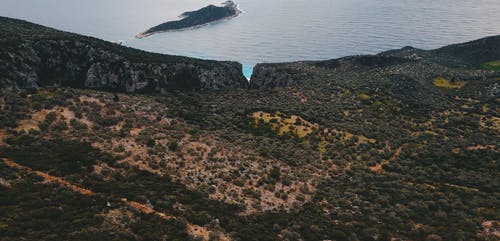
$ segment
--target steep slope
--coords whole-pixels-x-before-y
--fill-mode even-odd
[[[492,36],[464,43],[447,46],[434,50],[430,51],[435,60],[443,64],[454,67],[478,67],[485,63],[498,60],[498,56],[500,55],[500,36]]]
[[[245,88],[248,83],[242,73],[242,67],[240,63],[211,61],[150,53],[121,46],[93,38],[59,31],[23,21],[0,17],[0,73],[0,89],[36,89],[42,86],[64,86],[79,87],[128,92],[161,92],[178,89],[210,89]]]

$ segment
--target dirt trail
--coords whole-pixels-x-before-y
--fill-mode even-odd
[[[155,210],[151,207],[147,205],[143,204],[133,201],[129,201],[125,198],[121,200],[126,203],[130,206],[143,213],[148,214],[154,214],[165,220],[175,219],[175,217],[162,212],[157,211]]]
[[[470,146],[466,148],[466,149],[470,151],[475,150],[482,150],[489,149],[494,150],[496,149],[496,145],[487,145],[485,146],[481,145],[478,145],[474,146]]]
[[[370,167],[370,170],[377,173],[382,174],[386,171],[383,170],[383,165],[387,164],[392,161],[396,160],[400,155],[402,151],[402,146],[398,148],[397,148],[394,154],[387,160],[385,160],[378,164],[374,166]]]
[[[62,178],[53,176],[41,171],[36,171],[28,167],[23,166],[9,159],[3,159],[4,163],[8,166],[16,169],[30,173],[36,174],[44,179],[44,183],[48,183],[53,182],[57,183],[60,185],[68,188],[75,192],[79,193],[83,195],[91,195],[95,194],[94,192],[88,189],[82,188],[72,184]]]
[[[3,159],[4,163],[8,166],[22,171],[35,174],[43,178],[45,183],[53,182],[57,183],[62,186],[70,188],[73,191],[85,195],[93,195],[96,193],[91,190],[79,187],[67,181],[62,178],[50,175],[44,172],[34,170],[28,167],[19,164],[9,159]],[[134,201],[129,201],[126,199],[121,199],[126,203],[132,207],[146,214],[155,214],[165,219],[169,219],[173,217],[161,212],[159,212],[148,206]]]

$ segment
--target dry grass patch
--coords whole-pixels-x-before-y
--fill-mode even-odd
[[[97,98],[92,96],[88,96],[82,95],[84,96],[79,96],[79,99],[81,103],[87,102],[90,103],[95,103],[102,107],[106,106],[105,105],[105,103],[103,103]]]
[[[487,146],[481,145],[477,145],[475,146],[470,146],[466,148],[466,149],[470,151],[481,150],[491,149],[492,150],[496,150],[496,145],[485,145]]]
[[[14,130],[18,131],[23,131],[28,132],[32,130],[40,131],[40,126],[39,128],[40,123],[44,122],[46,117],[50,112],[54,112],[56,115],[56,121],[64,120],[64,121],[69,127],[71,119],[75,119],[75,114],[67,107],[58,107],[50,109],[44,109],[37,111],[31,112],[31,118],[18,121],[18,126]],[[83,117],[77,120],[83,123],[92,128],[93,123],[85,117]]]
[[[371,98],[371,96],[367,94],[363,93],[359,93],[358,95],[361,99],[366,100],[372,99]]]
[[[270,113],[259,111],[251,114],[254,121],[255,126],[259,126],[261,123],[270,124],[272,128],[277,134],[281,136],[285,134],[289,134],[297,136],[300,138],[310,135],[313,131],[318,129],[319,125],[315,123],[310,122],[301,117],[294,115],[292,115],[289,117],[280,112]]]
[[[500,132],[500,118],[495,116],[492,116],[489,118],[483,115],[480,115],[480,121],[479,123],[482,128],[487,128],[495,131]]]
[[[27,120],[23,120],[19,121],[18,125],[14,130],[18,132],[25,131],[23,132],[28,132],[31,130],[41,131],[40,130],[39,126],[39,122],[36,121],[31,119],[25,119]]]
[[[451,89],[460,89],[464,87],[465,86],[467,82],[465,81],[451,81],[448,79],[441,77],[437,77],[433,82],[433,84],[437,87]]]

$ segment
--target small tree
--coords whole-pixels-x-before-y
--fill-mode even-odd
[[[280,170],[280,168],[275,166],[270,170],[269,177],[270,178],[275,180],[279,180],[281,175]]]
[[[173,151],[177,151],[178,149],[178,143],[176,141],[172,140],[171,140],[168,145],[169,150]]]

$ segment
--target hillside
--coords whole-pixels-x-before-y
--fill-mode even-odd
[[[324,61],[310,61],[256,66],[249,89],[233,88],[155,92],[140,94],[115,93],[86,88],[41,88],[32,92],[4,89],[0,100],[0,240],[334,240],[500,240],[500,222],[499,137],[500,133],[498,48],[500,36],[433,50],[420,50],[408,47],[371,56],[356,56]],[[26,23],[27,27],[11,35],[20,37],[27,34],[52,36],[51,30]],[[77,36],[56,31],[60,38],[73,38]],[[1,44],[13,54],[18,54],[8,44]],[[122,52],[130,49],[110,45]],[[2,71],[0,79],[11,78]]]
[[[157,93],[174,90],[185,89],[204,89],[245,88],[248,84],[246,79],[243,75],[241,64],[233,62],[212,61],[151,53],[88,37],[56,30],[19,20],[0,17],[0,83],[0,89],[35,89],[45,86],[59,86],[80,87],[134,93],[138,92]]]

